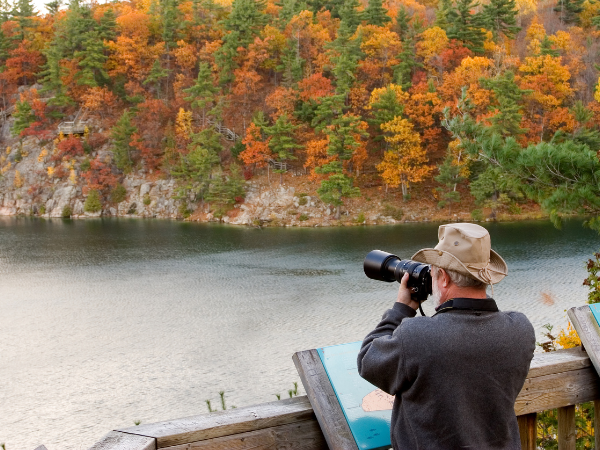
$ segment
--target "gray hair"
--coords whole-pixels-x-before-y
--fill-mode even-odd
[[[454,284],[459,287],[469,287],[480,288],[482,289],[487,287],[487,283],[485,283],[471,276],[452,270],[443,268],[445,269],[442,269],[446,272],[453,283]],[[439,272],[440,268],[436,266],[431,266],[436,268]]]

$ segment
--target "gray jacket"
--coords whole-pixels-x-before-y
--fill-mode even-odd
[[[358,370],[361,376],[384,391],[395,396],[391,424],[391,441],[395,450],[476,449],[521,449],[514,404],[526,378],[535,347],[535,335],[533,327],[524,314],[517,312],[477,312],[462,310],[452,310],[429,317],[414,317],[416,312],[405,304],[397,303],[385,313],[375,330],[367,335],[358,356]]]

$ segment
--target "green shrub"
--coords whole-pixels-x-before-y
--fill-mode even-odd
[[[84,211],[87,212],[94,213],[102,210],[102,206],[102,202],[101,204],[100,196],[97,190],[91,190],[88,195],[84,204]]]
[[[521,209],[517,204],[513,202],[514,203],[509,204],[508,209],[509,213],[512,214],[521,214],[522,210]]]
[[[46,209],[45,205],[41,205],[38,209],[38,214],[41,215],[45,214],[46,213]]]
[[[476,209],[472,211],[471,212],[471,218],[476,221],[483,221],[484,217],[483,213],[481,209]]]
[[[309,219],[308,215],[306,214],[302,214],[299,216],[299,220],[301,221],[305,221]]]
[[[81,163],[80,166],[80,170],[83,172],[90,170],[91,166],[91,164],[89,158],[86,157]]]
[[[188,208],[186,203],[181,203],[179,206],[178,210],[180,215],[184,218],[188,218],[191,215],[192,211]]]
[[[366,220],[364,213],[363,214],[361,211],[355,220],[355,222],[360,224],[365,222]]]
[[[147,192],[143,197],[143,204],[147,206],[151,204],[151,199],[149,194]]]
[[[308,198],[307,200],[306,196],[301,196],[303,197],[300,197],[298,202],[299,206],[303,206],[307,204],[308,202]]]
[[[115,186],[115,187],[111,192],[110,197],[112,202],[115,203],[120,203],[125,200],[127,192],[124,186],[120,183]]]
[[[70,218],[72,215],[72,209],[70,205],[66,205],[63,207],[62,214],[62,218]]]
[[[382,215],[391,217],[396,220],[401,220],[404,214],[402,209],[401,208],[397,208],[389,204],[385,204],[383,208],[383,210]]]

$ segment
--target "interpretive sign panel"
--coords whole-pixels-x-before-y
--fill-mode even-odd
[[[359,376],[357,368],[357,356],[362,342],[344,344],[320,348],[308,352],[316,353],[319,360],[317,365],[305,352],[297,352],[294,359],[308,395],[330,448],[348,449],[355,448],[367,450],[386,449],[390,448],[390,430],[391,412],[394,398],[380,390]],[[339,429],[348,430],[348,437],[356,446],[343,443],[336,445]],[[324,398],[331,389],[330,398]],[[331,409],[331,400],[337,404]],[[311,363],[322,367],[310,367]],[[343,422],[344,427],[339,427],[339,422]],[[327,389],[322,389],[325,383]]]
[[[575,307],[568,310],[568,315],[582,342],[583,346],[594,366],[600,376],[600,310],[598,304],[593,305],[587,305],[579,307]]]
[[[598,325],[600,325],[600,304],[594,304],[590,305],[590,308],[594,317],[595,318]]]

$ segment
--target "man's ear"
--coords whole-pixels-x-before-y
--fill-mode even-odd
[[[439,268],[440,273],[441,271],[442,283],[443,287],[448,287],[451,282],[451,280],[448,274],[443,268]],[[439,276],[439,271],[438,274]]]

